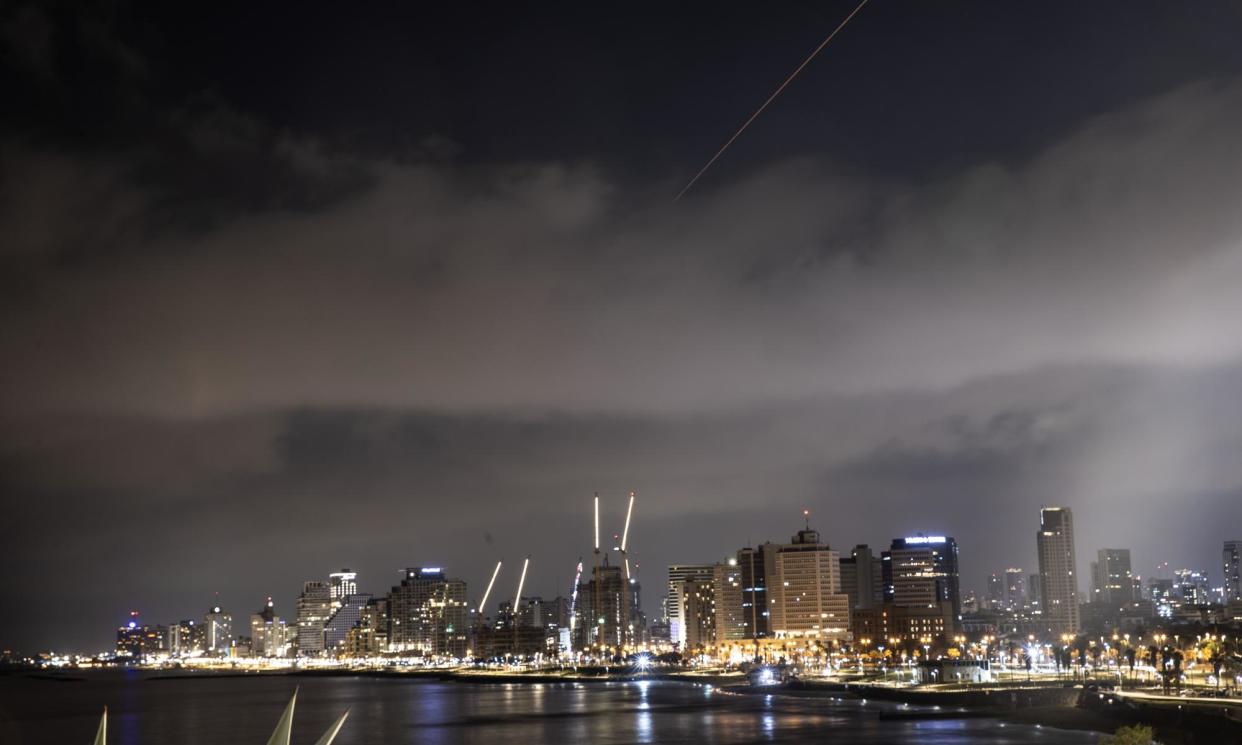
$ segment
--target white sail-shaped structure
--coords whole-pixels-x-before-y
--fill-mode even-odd
[[[342,727],[350,711],[346,710],[326,732],[317,740],[315,745],[331,745],[336,736]]]
[[[269,739],[267,745],[290,745],[292,722],[296,703],[297,693],[296,688],[294,693],[286,707],[279,721],[275,730]],[[348,717],[349,712],[347,709],[328,729],[316,742],[316,745],[331,745]],[[106,745],[107,711],[105,706],[94,741],[94,745]]]
[[[106,740],[107,720],[107,707],[105,707],[100,721],[94,741],[94,745],[105,745]]]
[[[275,730],[269,739],[266,745],[290,745],[292,721],[297,697],[297,688],[286,707],[279,721]]]

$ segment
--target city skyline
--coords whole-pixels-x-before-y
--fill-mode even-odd
[[[1223,0],[1184,9],[1163,2],[868,4],[681,200],[678,190],[857,3],[853,0],[771,7],[711,4],[635,5],[603,22],[589,5],[316,7],[277,3],[201,12],[180,4],[16,1],[0,8],[0,356],[0,522],[14,573],[5,598],[20,610],[0,624],[0,648],[92,648],[132,610],[169,621],[216,606],[249,614],[270,596],[287,619],[306,581],[349,566],[378,594],[408,566],[445,566],[473,588],[504,558],[502,599],[529,555],[531,592],[551,597],[568,593],[579,555],[590,563],[591,494],[602,494],[605,536],[624,530],[626,494],[638,492],[628,554],[653,609],[667,564],[714,562],[744,546],[792,536],[807,508],[824,541],[841,554],[922,533],[958,541],[962,586],[982,595],[991,572],[1037,569],[1033,516],[1050,504],[1073,509],[1081,594],[1099,548],[1129,548],[1135,573],[1162,563],[1221,576],[1221,542],[1242,535],[1242,334],[1242,147],[1242,15]]]
[[[1085,575],[1078,573],[1068,582],[1073,586],[1074,611],[1065,617],[1055,617],[1048,614],[1048,595],[1043,593],[1042,600],[1031,594],[1029,604],[1025,599],[1015,604],[1008,589],[1003,594],[1001,606],[996,606],[988,595],[991,579],[978,589],[959,586],[958,545],[952,537],[930,536],[925,533],[892,539],[891,548],[867,554],[876,564],[875,579],[882,584],[876,588],[875,602],[857,597],[858,581],[856,577],[845,584],[847,565],[852,565],[861,550],[869,551],[867,544],[857,544],[849,552],[831,547],[811,525],[810,510],[802,510],[805,529],[796,532],[790,544],[778,538],[747,545],[737,550],[736,558],[732,550],[726,550],[723,554],[727,559],[704,564],[675,564],[662,567],[664,581],[658,582],[655,590],[644,595],[656,595],[657,603],[641,602],[645,635],[653,622],[672,622],[669,632],[672,642],[684,644],[688,641],[679,610],[683,585],[694,587],[696,583],[707,582],[707,598],[713,597],[712,582],[719,588],[722,568],[736,579],[741,579],[739,564],[745,551],[764,549],[764,564],[771,565],[786,549],[799,549],[804,542],[831,552],[833,567],[840,563],[839,573],[834,578],[832,592],[845,593],[850,584],[851,602],[847,605],[850,615],[859,610],[865,617],[869,608],[887,604],[922,608],[928,602],[944,601],[953,611],[945,619],[956,619],[956,629],[960,631],[962,620],[962,602],[967,596],[978,599],[974,601],[976,608],[991,610],[1006,609],[1010,611],[1039,609],[1051,635],[1070,630],[1075,634],[1085,624],[1079,621],[1078,608],[1088,603],[1115,607],[1143,599],[1158,600],[1155,596],[1154,574],[1140,582],[1140,575],[1134,574],[1133,594],[1124,598],[1100,597],[1097,592],[1108,575],[1097,575],[1097,562],[1090,561],[1091,572]],[[385,597],[372,594],[369,576],[360,591],[357,582],[359,572],[346,568],[322,574],[329,580],[307,580],[294,601],[285,606],[293,609],[293,613],[288,619],[290,649],[302,654],[322,654],[333,649],[324,639],[324,627],[340,606],[352,599],[360,604],[354,611],[347,624],[336,630],[343,642],[345,631],[357,624],[359,610],[373,597]],[[513,611],[513,602],[505,599],[504,587],[490,596],[492,602],[480,608],[478,601],[488,597],[481,588],[485,583],[490,593],[495,581],[472,585],[470,580],[453,580],[462,584],[459,592],[462,619],[457,625],[467,624],[471,628],[487,619],[497,622]],[[1203,592],[1212,594],[1198,597],[1196,602],[1206,604],[1231,600],[1228,584],[1229,559],[1232,548],[1241,542],[1233,540],[1223,540],[1225,564],[1222,568],[1220,585],[1212,584],[1212,571],[1182,569],[1166,571],[1173,576],[1192,573],[1204,579]],[[561,600],[590,583],[591,570],[580,576],[582,585],[571,584],[569,592],[539,592],[536,586],[527,583],[528,556],[520,574],[517,598],[522,600],[545,598]],[[1035,541],[1037,555],[1048,540],[1048,529],[1063,531],[1069,512],[1066,507],[1041,508],[1040,530]],[[230,611],[219,604],[217,595],[213,607],[209,607],[204,620],[206,639],[204,646],[209,651],[227,648],[227,642],[218,642],[214,618]],[[439,564],[433,566],[425,564],[400,569],[401,581],[392,587],[393,592],[404,586],[407,580],[428,573],[442,581],[449,569]],[[604,550],[594,557],[595,567],[608,567],[609,557],[614,551],[618,552],[617,563],[624,558],[614,541],[602,543]],[[1126,575],[1129,579],[1129,549],[1098,549],[1099,558],[1124,554]],[[1050,574],[1060,571],[1057,564],[1044,568],[1037,559],[1032,575],[1045,581]],[[1056,543],[1053,551],[1074,553],[1078,547],[1070,527],[1067,543]],[[743,593],[739,588],[736,594],[737,617],[744,616]],[[255,613],[272,615],[273,595],[265,597],[266,606]],[[130,609],[127,613],[131,630],[142,612]],[[779,569],[769,565],[766,570],[769,583],[779,576]],[[160,624],[174,630],[186,621],[161,620]],[[1152,608],[1150,619],[1153,623],[1168,619],[1156,612],[1158,604]],[[767,636],[769,623],[779,624],[784,631],[786,624],[781,620],[764,622],[764,631],[758,636]],[[1181,598],[1184,594],[1174,578],[1165,579]],[[938,549],[940,553],[948,552],[948,563],[943,565],[934,557]],[[1045,515],[1050,512],[1057,516],[1055,524],[1047,524]],[[231,636],[226,623],[223,639],[236,639],[239,635]],[[86,649],[62,650],[58,652],[95,653]],[[623,577],[621,565],[614,562],[613,566],[619,577]],[[500,576],[501,562],[495,567],[493,580]],[[461,649],[467,649],[467,637],[461,636]],[[1026,570],[1010,567],[1005,573],[1022,572]],[[935,583],[927,588],[920,587],[927,580]],[[633,582],[640,583],[641,579],[636,570]],[[170,637],[166,642],[170,648],[176,648]],[[182,613],[175,618],[192,618]],[[306,641],[317,637],[319,641],[311,643]],[[253,620],[261,615],[251,615],[253,631]],[[774,549],[772,554],[767,554],[767,548]],[[737,637],[728,638],[746,638],[741,632]],[[314,607],[307,611],[307,603]],[[138,629],[145,632],[145,624]],[[894,558],[890,566],[889,555]],[[639,613],[639,605],[633,610]],[[246,628],[244,622],[238,628]]]

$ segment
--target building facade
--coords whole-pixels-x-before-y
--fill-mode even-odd
[[[715,593],[715,632],[717,645],[747,639],[747,627],[744,615],[743,596],[743,577],[735,557],[731,557],[725,562],[714,566],[713,585]]]
[[[933,607],[945,602],[950,604],[954,618],[961,622],[960,580],[958,566],[958,547],[954,538],[943,536],[919,536],[893,539],[889,550],[882,553],[883,575],[885,601],[897,606],[910,607]]]
[[[204,648],[207,653],[221,655],[229,653],[232,643],[232,622],[231,615],[224,611],[218,606],[213,606],[204,616]]]
[[[251,655],[257,657],[273,658],[287,656],[292,642],[291,633],[284,620],[275,614],[273,600],[269,597],[264,607],[250,617]]]
[[[324,626],[331,613],[332,605],[331,589],[329,583],[321,581],[309,581],[304,583],[304,588],[297,601],[297,651],[300,656],[321,656],[324,652]]]
[[[742,605],[742,620],[744,631],[744,638],[754,641],[769,637],[771,633],[769,624],[770,616],[767,592],[767,565],[771,563],[776,546],[769,542],[756,548],[746,547],[737,551],[736,558],[741,583]]]
[[[1004,601],[1006,609],[1012,611],[1020,610],[1026,607],[1028,603],[1028,594],[1025,573],[1022,568],[1011,567],[1005,570],[1004,577],[1005,588]]]
[[[618,652],[641,639],[645,631],[636,627],[635,594],[621,567],[611,565],[606,554],[602,563],[593,568],[589,579],[579,585],[575,627],[578,638],[574,640],[574,649],[589,650],[597,653]]]
[[[1223,586],[1226,604],[1232,601],[1242,600],[1242,540],[1228,540],[1223,543],[1222,559],[1224,582]]]
[[[850,608],[868,608],[883,602],[883,579],[882,562],[866,544],[859,544],[854,547],[849,556],[844,556],[840,559],[842,591],[850,598]]]
[[[1105,548],[1097,550],[1097,560],[1091,564],[1092,576],[1092,602],[1103,602],[1110,607],[1121,607],[1134,601],[1134,585],[1129,549],[1116,549]]]
[[[468,646],[466,583],[461,580],[448,578],[440,567],[408,568],[400,585],[393,587],[388,596],[388,612],[390,619],[389,646],[394,651],[429,656],[465,657]]]
[[[348,597],[357,594],[357,573],[346,568],[329,574],[330,597],[334,605],[338,605]]]
[[[348,653],[348,632],[359,622],[363,610],[371,600],[371,595],[366,593],[353,593],[333,602],[338,604],[324,625],[324,644],[325,650],[329,655],[340,656]]]
[[[772,636],[779,638],[813,638],[840,640],[848,638],[849,628],[850,598],[841,590],[839,553],[820,541],[820,534],[808,527],[793,536],[790,543],[778,546],[770,555],[771,561],[766,563],[769,624]]]
[[[686,628],[688,621],[681,603],[683,592],[683,585],[688,582],[698,583],[705,582],[711,583],[714,579],[715,567],[709,564],[678,564],[668,566],[667,590],[668,594],[666,607],[670,626],[671,641],[675,644],[685,644],[687,639]]]
[[[1044,627],[1052,634],[1077,633],[1080,627],[1079,608],[1079,595],[1072,514],[1069,508],[1049,507],[1041,509],[1041,525],[1036,537],[1042,599],[1040,608]]]

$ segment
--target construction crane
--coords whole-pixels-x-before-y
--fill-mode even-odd
[[[513,655],[515,660],[518,660],[519,650],[519,614],[520,600],[526,577],[530,559],[529,554],[524,561],[512,609],[513,645]]]
[[[481,619],[485,616],[485,610],[487,601],[502,565],[502,561],[498,561],[486,589],[478,608]]]
[[[569,639],[568,651],[572,654],[574,635],[576,628],[576,606],[579,587],[583,570],[583,565],[582,558],[579,557],[571,593],[571,603],[569,611],[570,634]]]
[[[620,551],[624,564],[626,580],[629,580],[631,575],[627,554],[627,543],[632,514],[636,495],[634,491],[629,492],[629,499],[624,527],[621,539],[620,547]]]
[[[598,567],[600,558],[600,535],[599,528],[600,524],[599,513],[599,495],[597,491],[594,496],[594,549],[595,565]]]

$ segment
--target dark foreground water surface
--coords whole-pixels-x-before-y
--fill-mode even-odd
[[[95,673],[78,682],[59,682],[12,675],[0,677],[0,744],[90,745],[102,706],[109,706],[109,743],[124,745],[264,745],[294,687],[300,688],[293,732],[295,745],[310,745],[343,709],[352,714],[335,742],[339,745],[459,744],[560,745],[571,743],[692,743],[696,745],[739,745],[743,743],[868,743],[938,745],[954,744],[1096,743],[1095,734],[1001,723],[994,719],[886,721],[877,717],[881,710],[894,710],[894,705],[848,700],[726,695],[704,687],[672,683],[515,684],[474,685],[365,677],[267,677],[152,680],[146,673]]]

